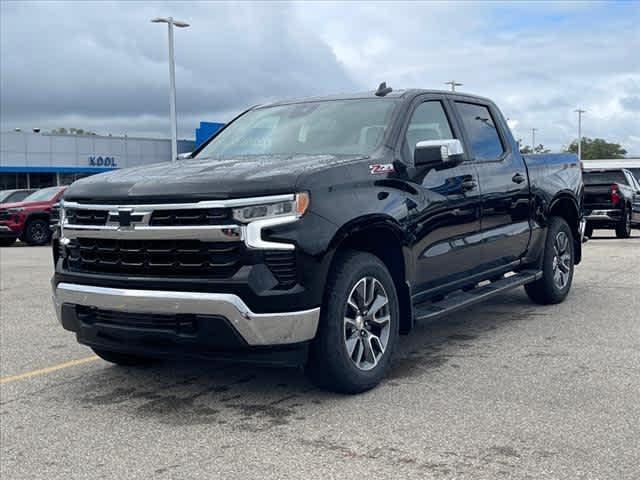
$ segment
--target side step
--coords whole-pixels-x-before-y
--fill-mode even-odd
[[[431,320],[446,315],[455,311],[480,302],[514,288],[521,286],[539,279],[543,275],[542,271],[530,270],[524,270],[516,274],[499,280],[483,286],[477,287],[470,291],[461,291],[450,295],[440,301],[434,302],[425,302],[414,307],[414,316],[415,320]]]

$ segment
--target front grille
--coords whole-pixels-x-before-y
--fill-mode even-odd
[[[232,276],[239,268],[243,247],[241,243],[217,242],[203,242],[196,240],[128,240],[79,238],[70,241],[67,248],[67,260],[69,269],[73,271],[168,277],[203,276],[211,278],[224,278]]]
[[[9,214],[7,210],[2,210],[4,211],[0,211],[0,220],[8,220],[9,218]]]
[[[195,334],[197,331],[197,315],[187,314],[168,315],[143,313],[121,312],[105,310],[83,306],[76,306],[76,313],[78,317],[83,323],[91,325],[97,324],[118,327],[123,327],[157,331],[162,331],[179,334]]]
[[[66,220],[68,224],[77,225],[84,225],[101,226],[106,224],[107,219],[109,212],[105,210],[96,210],[74,209],[66,209],[65,213],[66,215]]]
[[[229,209],[221,208],[211,208],[209,209],[191,209],[169,210],[156,210],[152,215],[150,225],[155,226],[188,226],[211,225],[218,225],[227,222],[230,218],[230,213]]]
[[[296,270],[295,253],[292,251],[267,251],[264,253],[265,263],[278,281],[280,287],[287,288],[296,284]]]

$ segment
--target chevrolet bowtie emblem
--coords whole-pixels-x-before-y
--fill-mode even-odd
[[[131,223],[132,211],[129,209],[125,210],[118,210],[118,219],[120,227],[131,227]]]

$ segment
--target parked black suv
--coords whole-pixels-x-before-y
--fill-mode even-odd
[[[52,282],[57,313],[62,325],[104,359],[120,364],[133,364],[168,355],[249,357],[254,360],[305,362],[313,379],[324,388],[357,393],[377,385],[389,367],[399,333],[410,333],[415,321],[434,318],[522,284],[536,303],[560,303],[570,291],[574,265],[580,262],[583,225],[581,221],[582,176],[578,159],[571,154],[522,156],[500,112],[490,100],[473,96],[425,90],[392,91],[383,85],[374,93],[285,102],[252,108],[237,117],[186,160],[105,173],[77,181],[68,190],[62,204],[59,237],[54,243],[55,274]]]

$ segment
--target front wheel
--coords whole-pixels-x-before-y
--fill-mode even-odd
[[[629,238],[631,235],[631,210],[632,209],[628,208],[623,220],[616,226],[616,238]]]
[[[397,341],[399,328],[399,305],[394,282],[385,264],[372,254],[354,251],[340,255],[326,285],[326,291],[318,333],[311,347],[308,369],[313,381],[322,388],[342,393],[359,393],[375,387],[382,379],[388,370]]]
[[[51,236],[51,230],[47,221],[40,219],[36,219],[29,222],[26,226],[24,234],[24,239],[27,244],[32,245],[44,245],[50,242]]]
[[[571,287],[574,269],[574,241],[572,232],[566,221],[559,217],[553,217],[549,225],[543,254],[542,267],[543,276],[537,281],[525,285],[525,290],[531,300],[540,304],[554,304],[562,302],[568,294]]]

